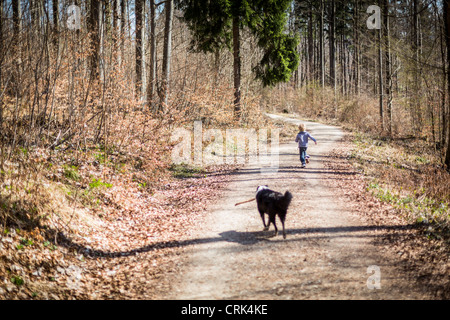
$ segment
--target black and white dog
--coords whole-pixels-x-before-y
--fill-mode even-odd
[[[286,191],[284,195],[282,193],[271,190],[266,186],[258,186],[256,193],[256,197],[257,207],[262,219],[264,227],[264,231],[268,230],[271,223],[273,223],[275,230],[275,237],[278,233],[278,232],[275,220],[277,214],[281,221],[283,229],[283,238],[286,239],[285,225],[284,223],[288,208],[293,197],[289,191]],[[264,214],[268,214],[269,218],[268,224],[266,225]]]

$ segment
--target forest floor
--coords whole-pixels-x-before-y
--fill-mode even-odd
[[[0,239],[0,298],[9,299],[450,299],[450,267],[448,246],[442,240],[426,238],[422,226],[406,222],[391,205],[381,202],[368,191],[364,177],[349,161],[352,143],[340,128],[307,121],[307,129],[318,141],[318,145],[310,144],[311,163],[304,169],[300,168],[296,144],[292,140],[280,143],[279,166],[274,170],[262,170],[258,165],[250,163],[240,167],[224,166],[184,173],[183,179],[174,179],[155,191],[147,192],[116,184],[104,193],[101,204],[107,211],[96,215],[76,207],[65,225],[71,227],[58,230],[37,231],[5,230]],[[238,202],[253,198],[257,185],[268,185],[271,189],[283,192],[288,189],[294,196],[286,218],[287,238],[273,236],[274,230],[264,231],[255,202],[234,206]],[[299,120],[291,118],[272,116],[287,124],[296,124]]]

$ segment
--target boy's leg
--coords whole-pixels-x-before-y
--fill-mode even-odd
[[[303,166],[304,165],[305,165],[306,148],[302,147],[300,149],[300,160]]]

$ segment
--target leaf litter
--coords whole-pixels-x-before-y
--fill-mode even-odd
[[[55,216],[49,224],[59,228],[36,228],[30,231],[6,228],[0,238],[0,299],[144,299],[165,298],[160,295],[170,289],[169,274],[177,272],[178,263],[177,258],[185,248],[189,247],[188,234],[202,218],[209,203],[214,201],[229,179],[228,173],[235,169],[233,166],[223,165],[211,167],[189,178],[178,179],[173,177],[167,178],[156,187],[145,189],[135,183],[127,183],[119,178],[111,182],[111,186],[98,194],[99,201],[96,206],[83,206],[75,202],[73,212],[69,219]]]

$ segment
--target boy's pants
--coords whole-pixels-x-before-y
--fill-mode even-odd
[[[304,165],[306,164],[306,155],[307,147],[301,147],[299,148],[300,156],[300,160],[303,166]]]

